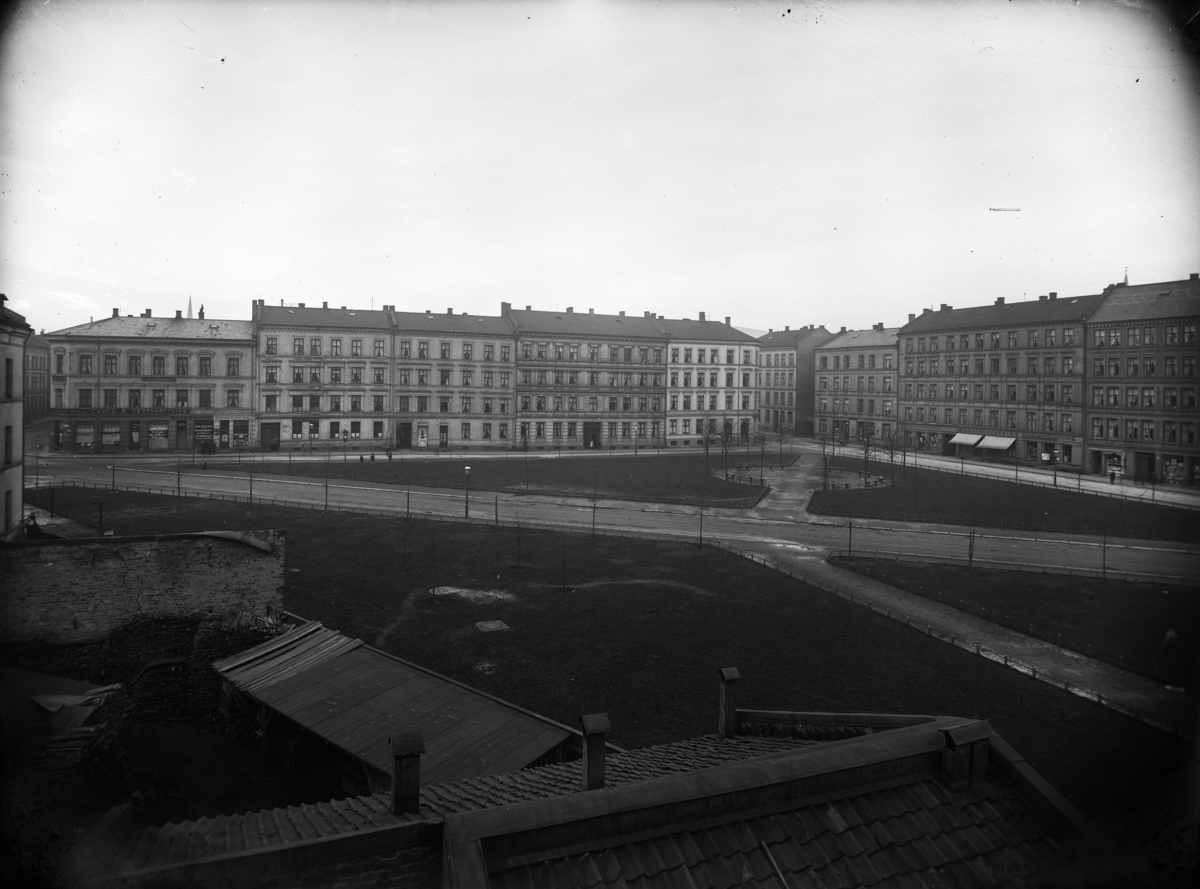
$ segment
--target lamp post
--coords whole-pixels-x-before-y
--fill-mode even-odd
[[[464,503],[465,517],[469,519],[469,482],[470,468],[469,464],[464,466],[465,490],[465,498]]]
[[[348,443],[349,431],[344,429],[342,431],[342,437],[344,449],[344,463],[348,461]]]

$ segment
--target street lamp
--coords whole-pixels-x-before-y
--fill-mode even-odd
[[[465,499],[464,501],[465,517],[469,519],[469,482],[470,468],[469,464],[464,466],[465,490]]]
[[[349,434],[348,430],[342,429],[342,437],[344,448],[344,463],[348,461],[348,440]]]

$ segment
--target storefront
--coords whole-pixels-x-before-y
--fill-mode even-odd
[[[157,452],[188,449],[191,445],[189,425],[193,422],[188,408],[98,408],[85,411],[63,411],[59,418],[54,419],[53,442],[63,450],[78,454],[105,454],[148,451]]]

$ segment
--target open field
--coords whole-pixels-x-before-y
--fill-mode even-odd
[[[353,455],[347,463],[338,455],[328,462],[268,462],[252,464],[255,474],[276,474],[322,478],[341,479],[366,483],[464,489],[467,477],[463,467],[470,466],[469,486],[472,491],[518,493],[670,503],[696,504],[702,492],[706,502],[749,501],[760,493],[756,475],[753,484],[732,483],[714,477],[706,468],[704,453],[662,454],[643,452],[637,455],[553,457],[515,453],[508,456],[477,459],[462,455],[406,459],[397,451],[390,461],[382,455],[360,462]],[[248,471],[248,463],[217,462],[207,461],[209,469]],[[720,450],[712,449],[706,465],[713,473],[722,466]],[[185,463],[184,472],[203,472],[201,461],[194,469]]]
[[[866,489],[816,490],[808,506],[812,513],[901,521],[931,522],[985,527],[1086,534],[1191,542],[1200,542],[1200,514],[1183,509],[1130,502],[1068,490],[1069,478],[1060,479],[1062,490],[1057,490],[910,466],[903,470],[896,464],[895,483]],[[847,471],[862,471],[863,460],[841,455],[831,465]],[[888,463],[872,461],[868,472],[891,480],[892,468]]]
[[[1152,728],[918,633],[897,623],[723,551],[676,543],[547,533],[423,521],[396,519],[85,489],[59,489],[57,511],[88,518],[103,499],[107,524],[122,534],[265,527],[288,529],[286,608],[568,724],[586,712],[607,711],[613,722],[612,742],[630,748],[713,732],[716,724],[716,670],[736,664],[744,678],[738,691],[740,704],[761,708],[939,713],[987,717],[1065,794],[1100,821],[1140,806],[1176,769],[1177,741]],[[437,585],[507,592],[514,598],[483,602],[430,592]],[[512,630],[480,634],[475,621],[502,619]],[[30,492],[32,502],[46,504],[48,491]]]
[[[951,605],[1007,627],[1143,674],[1162,683],[1196,690],[1197,659],[1200,655],[1200,589],[1051,574],[1043,574],[859,558],[838,558],[836,564],[916,594]]]

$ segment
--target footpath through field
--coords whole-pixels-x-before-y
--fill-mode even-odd
[[[802,460],[788,468],[766,470],[773,492],[752,510],[708,510],[702,517],[696,507],[640,504],[533,495],[517,496],[473,492],[469,508],[463,492],[340,483],[276,476],[255,478],[252,484],[254,501],[406,515],[464,519],[469,509],[471,520],[570,530],[701,540],[743,553],[944,640],[1155,725],[1173,729],[1180,725],[1189,699],[1146,678],[1013,631],[986,620],[828,564],[825,558],[849,549],[862,556],[901,550],[911,558],[962,563],[970,546],[975,563],[1014,568],[1033,566],[1096,572],[1104,563],[1111,574],[1197,577],[1200,549],[1187,544],[1155,545],[1142,541],[1103,544],[1099,539],[1076,535],[990,531],[973,536],[961,527],[878,521],[849,525],[845,520],[810,515],[804,510],[810,493],[820,482],[816,461]],[[238,473],[182,473],[147,468],[123,468],[117,487],[248,500],[248,478]],[[43,485],[58,480],[106,488],[110,473],[75,461],[57,462],[43,474]]]

